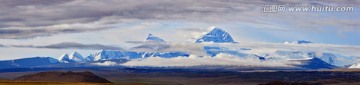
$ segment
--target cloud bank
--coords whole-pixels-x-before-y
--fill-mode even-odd
[[[29,38],[62,33],[83,32],[100,30],[103,28],[113,28],[113,26],[118,23],[147,20],[152,21],[182,21],[193,22],[216,23],[241,22],[252,24],[258,28],[262,29],[281,30],[285,30],[289,31],[294,30],[311,30],[315,29],[321,31],[328,30],[323,28],[329,26],[334,27],[341,32],[350,32],[356,30],[360,25],[356,23],[360,21],[357,19],[352,19],[340,17],[332,15],[321,15],[321,13],[281,13],[267,14],[260,11],[263,4],[278,4],[290,6],[328,5],[333,6],[352,6],[357,7],[360,5],[360,1],[354,0],[341,1],[335,0],[300,0],[296,1],[282,0],[254,0],[250,1],[228,0],[199,0],[194,3],[193,0],[148,0],[144,1],[124,0],[60,0],[48,0],[44,1],[36,0],[17,1],[11,0],[0,0],[0,10],[2,10],[0,18],[0,34],[1,32],[0,38],[10,39]],[[345,16],[352,16],[357,15],[355,11],[354,13],[343,13],[338,15]],[[94,27],[89,29],[88,26]],[[64,24],[68,27],[63,27]],[[286,23],[285,25],[281,23]]]
[[[129,66],[153,66],[158,67],[177,66],[223,66],[242,66],[261,67],[293,67],[289,64],[297,64],[298,62],[278,61],[260,61],[259,59],[255,58],[246,58],[236,57],[224,54],[220,54],[214,57],[204,56],[206,57],[198,57],[193,55],[189,57],[183,57],[167,58],[155,57],[151,57],[143,59],[132,60],[120,65]]]
[[[34,48],[43,48],[58,49],[76,49],[91,50],[101,50],[105,49],[110,50],[124,50],[123,48],[111,46],[104,45],[98,44],[84,44],[73,42],[66,42],[62,43],[54,44],[42,46],[23,45],[14,45],[10,47],[19,47]]]

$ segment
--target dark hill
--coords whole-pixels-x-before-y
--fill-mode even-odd
[[[57,82],[85,82],[102,83],[111,83],[111,82],[103,78],[99,77],[92,73],[88,71],[82,72],[70,72],[72,71],[66,72],[60,72],[55,71],[51,72],[43,72],[32,74],[22,76],[14,79],[14,80],[21,81],[34,81]]]

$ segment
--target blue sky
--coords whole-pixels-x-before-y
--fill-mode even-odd
[[[334,0],[295,0],[291,1],[285,0],[256,0],[252,1],[240,0],[226,0],[228,1],[216,0],[211,1],[205,0],[199,0],[197,4],[190,0],[179,0],[175,1],[167,0],[149,0],[145,1],[123,0],[106,0],[102,1],[72,0],[62,0],[32,1],[34,2],[4,0],[0,2],[0,8],[3,12],[0,13],[0,52],[5,57],[0,57],[0,59],[11,59],[36,56],[46,56],[57,57],[64,53],[70,53],[78,50],[84,56],[101,49],[95,47],[96,45],[104,46],[101,48],[117,48],[126,49],[137,45],[125,43],[129,41],[143,41],[149,33],[151,33],[162,38],[167,41],[172,42],[188,43],[205,33],[212,30],[208,28],[214,26],[221,28],[230,33],[236,42],[253,42],[282,43],[286,41],[307,40],[318,43],[357,46],[360,46],[360,30],[359,1],[354,1],[350,2]],[[292,6],[310,6],[316,4],[332,6],[347,6],[354,7],[354,12],[296,12],[274,13],[263,13],[260,9],[264,4],[268,4]],[[69,45],[69,43],[76,43],[76,45],[89,46],[86,48],[70,47],[74,44]],[[56,48],[50,47],[56,45]]]

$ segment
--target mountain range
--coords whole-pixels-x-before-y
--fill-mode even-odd
[[[57,59],[50,57],[37,57],[9,60],[0,61],[0,69],[15,68],[22,68],[52,66],[57,66],[64,67],[74,64],[81,66],[94,65],[93,63],[103,63],[108,61],[117,63],[118,64],[126,63],[126,62],[138,59],[145,59],[149,57],[171,58],[182,57],[189,57],[193,54],[186,52],[179,51],[163,52],[149,52],[145,51],[141,52],[135,51],[128,51],[110,50],[104,49],[84,57],[80,53],[76,52],[69,54],[66,53],[62,55]],[[255,58],[262,62],[265,61],[271,61],[284,60],[294,62],[300,62],[297,64],[290,64],[290,65],[298,68],[307,69],[326,69],[337,68],[336,63],[339,62],[335,60],[336,56],[331,53],[320,53],[321,55],[315,55],[319,53],[311,52],[296,51],[278,50],[274,52],[263,55],[241,52],[245,51],[253,50],[249,48],[236,49],[232,49],[227,47],[207,45],[203,45],[204,53],[209,56],[214,57],[220,54],[225,54],[242,58]],[[215,26],[211,31],[197,39],[194,43],[198,43],[200,44],[204,42],[223,43],[238,44],[231,36],[229,33]],[[157,50],[166,48],[170,47],[167,45],[165,40],[152,34],[148,34],[144,44],[135,47],[132,49],[147,48],[145,49]],[[310,41],[301,40],[299,41],[291,42],[294,44],[304,44],[313,43]],[[202,57],[201,55],[197,57]],[[86,65],[79,65],[84,64]]]

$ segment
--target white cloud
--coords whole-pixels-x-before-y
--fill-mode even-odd
[[[236,57],[224,54],[220,54],[214,57],[205,56],[203,57],[198,57],[194,55],[192,55],[189,57],[181,57],[169,58],[153,57],[149,57],[144,59],[140,59],[132,60],[120,65],[129,66],[153,66],[158,67],[177,66],[199,66],[203,65],[212,66],[243,66],[262,67],[292,67],[292,66],[288,64],[296,64],[296,62],[280,61],[261,61],[255,57],[253,58],[247,57],[249,58],[244,58]]]
[[[211,1],[205,0],[200,0],[195,3],[191,0],[172,1],[164,0],[149,0],[145,1],[121,0],[113,0],[101,1],[95,0],[87,1],[89,0],[61,1],[35,1],[29,2],[9,1],[1,1],[0,5],[2,10],[0,18],[0,28],[20,27],[21,28],[32,29],[37,27],[49,29],[53,26],[69,25],[66,27],[78,27],[70,24],[81,24],[81,27],[92,26],[87,24],[105,25],[128,22],[133,20],[168,21],[202,22],[202,23],[221,24],[235,22],[241,22],[253,24],[261,29],[269,29],[292,30],[298,31],[299,30],[308,30],[312,31],[316,29],[328,30],[322,27],[330,26],[335,27],[339,30],[357,30],[359,20],[345,18],[340,16],[347,16],[349,17],[358,15],[358,13],[354,12],[326,15],[327,13],[302,12],[292,13],[264,13],[260,11],[262,5],[267,4],[283,4],[288,6],[309,5],[318,4],[336,6],[340,5],[351,6],[358,6],[360,2],[352,0],[349,4],[349,1],[327,0],[314,1],[312,0],[299,1],[271,0],[256,0],[250,1],[228,0],[224,1],[218,0]],[[0,38],[19,38],[7,31],[3,31],[4,33],[8,33],[11,35],[0,36]],[[41,35],[25,35],[20,38],[25,38],[37,36],[43,36]],[[286,26],[282,24],[286,22]]]
[[[106,62],[101,62],[91,63],[92,65],[101,66],[116,66],[120,65],[115,62],[109,61],[104,61]]]

